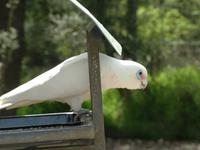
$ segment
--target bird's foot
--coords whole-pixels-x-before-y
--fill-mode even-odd
[[[83,123],[84,122],[89,121],[92,115],[92,111],[88,109],[82,109],[84,108],[80,109],[79,111],[75,112],[77,114],[75,118],[75,121],[79,121],[78,120]]]
[[[92,115],[92,111],[88,109],[81,108],[77,113],[79,113],[77,114],[81,116],[82,115],[90,115],[91,116]]]

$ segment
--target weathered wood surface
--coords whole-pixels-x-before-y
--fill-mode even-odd
[[[92,104],[93,116],[93,120],[95,131],[95,137],[94,142],[95,150],[105,150],[105,142],[104,123],[103,113],[102,98],[101,85],[100,70],[99,53],[101,46],[101,37],[102,35],[98,28],[95,26],[91,25],[90,28],[87,33],[87,43],[89,67],[90,83],[90,89]]]
[[[12,147],[18,148],[31,148],[31,146],[33,150],[35,148],[56,147],[60,147],[66,146],[66,147],[70,145],[73,146],[73,141],[75,145],[79,145],[76,141],[78,139],[80,144],[80,141],[83,141],[80,145],[89,145],[93,143],[91,142],[94,138],[94,130],[93,125],[90,123],[86,125],[61,127],[44,128],[30,129],[26,129],[6,130],[1,130],[0,133],[0,149],[4,150],[5,149],[12,149]]]
[[[45,148],[41,150],[94,150],[94,145],[89,145],[91,146],[81,146],[67,147],[69,148],[64,147],[62,148],[63,147],[56,148],[51,149],[53,148],[50,149],[48,147],[47,149]]]

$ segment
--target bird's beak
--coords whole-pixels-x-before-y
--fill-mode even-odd
[[[142,80],[141,83],[141,88],[144,89],[147,87],[148,81],[146,80]]]

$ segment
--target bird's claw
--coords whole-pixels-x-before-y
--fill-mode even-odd
[[[89,121],[92,115],[92,111],[88,109],[82,109],[77,112],[75,112],[76,116],[75,115],[74,120],[75,122],[79,122],[83,123]]]

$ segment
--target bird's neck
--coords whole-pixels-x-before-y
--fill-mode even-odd
[[[111,59],[113,60],[109,60],[109,63],[108,60],[105,64],[101,64],[103,65],[102,68],[103,68],[102,73],[102,87],[105,91],[107,89],[120,88],[126,88],[127,80],[126,82],[127,77],[127,73],[126,73],[127,71],[125,67],[124,66],[123,61],[115,59]]]

